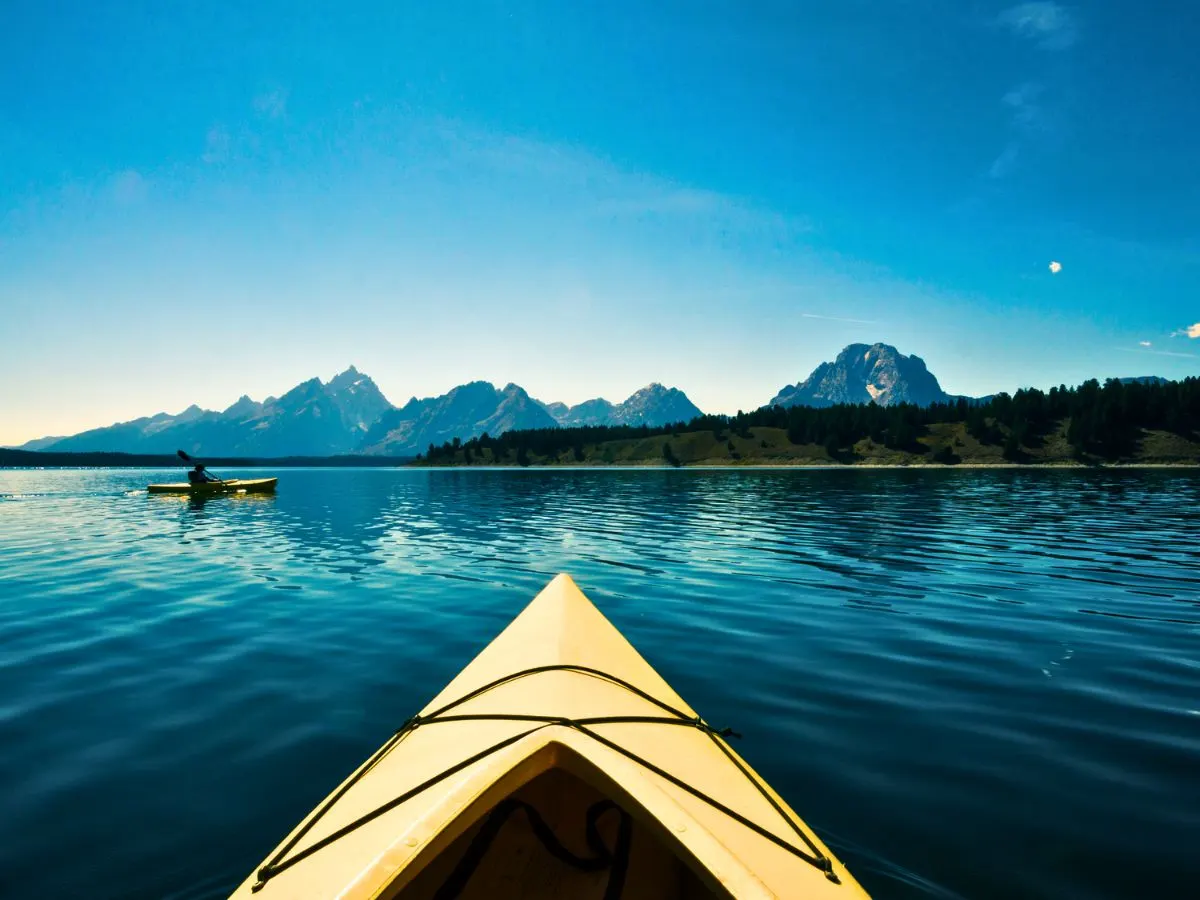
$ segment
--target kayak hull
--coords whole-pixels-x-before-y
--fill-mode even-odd
[[[152,484],[148,486],[148,493],[165,494],[210,495],[233,493],[273,493],[276,489],[278,478],[265,478],[263,479],[234,479],[217,482],[209,482],[201,484],[179,483]]]
[[[234,898],[320,897],[484,900],[554,898],[755,898],[802,897],[861,900],[867,896],[833,854],[729,745],[725,735],[702,721],[567,577],[561,574],[440,693],[316,808],[234,892]]]

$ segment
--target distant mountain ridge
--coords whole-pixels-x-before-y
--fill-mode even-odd
[[[560,402],[542,403],[543,408],[563,427],[614,425],[646,425],[655,426],[682,421],[687,422],[703,413],[693,404],[682,390],[655,382],[637,391],[621,403],[615,404],[602,398],[589,400],[572,407]]]
[[[46,437],[27,442],[18,449],[39,451],[170,454],[181,448],[194,455],[255,458],[357,454],[412,456],[456,438],[465,441],[487,432],[494,437],[511,430],[588,426],[657,426],[688,421],[703,414],[680,389],[652,382],[618,404],[599,397],[576,405],[537,401],[515,383],[500,389],[485,381],[470,382],[437,397],[413,398],[397,409],[388,401],[370,377],[351,366],[326,382],[313,377],[281,395],[258,402],[244,395],[221,412],[192,405],[177,414],[160,413],[64,437]],[[831,362],[821,363],[805,381],[783,388],[768,405],[786,406],[873,402],[883,406],[904,402],[922,405],[959,399],[945,393],[919,356],[906,356],[888,344],[850,344]],[[1119,380],[1160,384],[1168,380],[1155,375]]]
[[[28,441],[16,447],[8,448],[11,449],[19,449],[29,451],[38,451],[47,448],[64,439],[65,436],[46,436],[48,437],[39,438]]]
[[[508,430],[557,427],[555,419],[515,383],[498,390],[490,382],[478,381],[459,386],[442,396],[422,399],[412,398],[404,407],[388,410],[375,422],[364,437],[361,448],[366,454],[411,455],[425,451],[430,443],[438,445],[456,438],[466,440],[486,433],[497,435]]]
[[[369,377],[352,366],[325,382],[313,377],[281,395],[258,402],[245,395],[220,412],[193,405],[177,414],[162,413],[58,438],[42,438],[27,443],[20,449],[62,452],[117,452],[141,454],[172,454],[177,448],[198,456],[274,457],[291,455],[328,456],[352,453],[412,457],[433,444],[520,429],[550,428],[580,424],[658,424],[689,420],[701,413],[682,391],[655,383],[638,391],[618,405],[599,398],[571,407],[561,403],[544,404],[532,399],[522,387],[510,383],[500,390],[487,381],[470,382],[437,397],[412,398],[402,407],[393,407]]]
[[[1156,385],[1167,384],[1171,380],[1161,376],[1138,376],[1136,377],[1125,377],[1118,379],[1122,384],[1130,384],[1135,383]]]
[[[822,362],[803,382],[785,387],[767,404],[780,407],[801,406],[823,407],[839,404],[866,404],[872,402],[884,406],[905,402],[924,406],[952,399],[941,387],[920,356],[906,356],[889,344],[877,343],[871,345],[852,344],[843,349],[833,362]]]
[[[292,455],[334,455],[351,452],[360,446],[370,424],[392,407],[371,379],[352,366],[324,384],[318,377],[305,381],[278,398],[270,398],[260,403],[244,396],[222,412],[206,410],[194,405],[175,415],[163,413],[84,432],[41,445],[38,449],[62,452],[113,452],[170,454],[181,448],[192,454],[261,457]]]

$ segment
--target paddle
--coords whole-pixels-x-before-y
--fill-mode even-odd
[[[194,465],[198,464],[197,461],[183,450],[177,450],[177,454],[179,458],[189,465]],[[224,483],[226,479],[216,479],[216,483]],[[202,471],[207,472],[207,469],[202,466]]]

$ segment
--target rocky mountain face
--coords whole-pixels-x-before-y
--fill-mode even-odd
[[[595,398],[570,407],[560,402],[544,404],[544,408],[549,412],[561,427],[572,427],[606,425],[616,424],[613,419],[613,412],[617,405],[602,398]]]
[[[770,405],[823,407],[838,404],[876,403],[885,406],[904,402],[925,405],[952,400],[941,388],[933,374],[928,371],[923,360],[916,356],[906,356],[890,345],[877,343],[872,345],[852,344],[845,348],[833,362],[822,362],[804,382],[785,387],[770,401]]]
[[[562,418],[566,416],[569,412],[569,408],[566,404],[561,402],[545,403],[538,402],[555,420],[561,423]]]
[[[345,371],[334,377],[325,387],[328,394],[335,398],[340,412],[346,425],[364,433],[382,416],[384,412],[393,408],[372,380],[367,376],[361,373],[352,365]]]
[[[425,451],[430,443],[439,445],[456,437],[465,440],[487,433],[494,436],[509,430],[557,427],[557,422],[549,412],[517,385],[510,384],[499,390],[490,383],[479,381],[457,387],[442,396],[423,399],[412,398],[404,407],[390,410],[383,414],[364,437],[360,450],[367,453],[385,455],[412,455]]]
[[[224,411],[207,411],[193,405],[177,415],[163,413],[85,432],[43,445],[39,449],[66,452],[94,451],[171,454],[178,448],[198,456],[253,456],[332,455],[354,451],[362,442],[369,426],[392,407],[371,379],[351,367],[324,384],[317,377],[302,383],[280,397],[257,403],[245,395]]]
[[[615,404],[602,398],[590,399],[571,408],[562,403],[543,404],[543,408],[563,427],[611,425],[659,425],[682,421],[686,422],[703,413],[678,388],[667,388],[658,383],[653,383],[636,392],[620,404]]]
[[[615,408],[614,415],[619,424],[638,425],[660,425],[677,422],[687,422],[703,413],[692,403],[683,391],[676,388],[667,388],[658,383],[653,383],[636,392]]]

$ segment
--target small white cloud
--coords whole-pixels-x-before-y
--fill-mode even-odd
[[[1139,341],[1139,346],[1146,348],[1152,347],[1152,342],[1143,340],[1144,341]]]
[[[1200,339],[1200,322],[1185,327],[1172,333],[1170,337],[1187,337],[1193,339]]]
[[[1065,50],[1077,41],[1078,29],[1072,16],[1064,7],[1054,2],[1028,2],[1020,4],[1002,12],[996,22],[1018,36],[1034,41],[1039,47],[1049,50]]]
[[[137,171],[130,169],[121,172],[114,176],[110,184],[112,195],[115,201],[122,205],[130,205],[141,201],[146,195],[147,185],[145,180]]]
[[[254,99],[254,108],[259,114],[272,119],[282,118],[286,113],[286,107],[289,93],[286,89],[276,88],[258,95]]]
[[[206,134],[205,149],[201,157],[205,163],[214,164],[223,162],[228,159],[231,146],[231,140],[228,132],[223,125],[213,125]]]
[[[1048,268],[1052,274],[1058,274],[1062,269],[1062,264],[1057,261],[1051,261]]]

